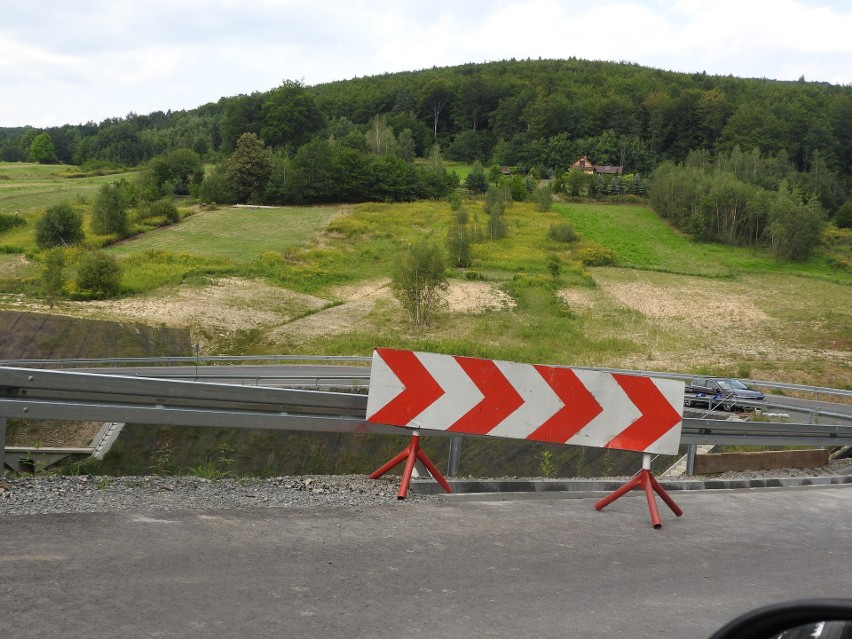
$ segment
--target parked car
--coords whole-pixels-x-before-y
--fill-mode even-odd
[[[691,379],[685,390],[684,405],[688,407],[695,406],[706,406],[710,408],[720,407],[726,410],[735,410],[741,401],[756,402],[765,401],[765,395],[761,392],[750,388],[739,380],[730,378],[710,377]],[[741,408],[751,408],[744,406],[740,405]]]

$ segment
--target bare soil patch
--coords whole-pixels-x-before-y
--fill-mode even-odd
[[[777,322],[758,307],[748,293],[733,289],[727,282],[709,281],[697,285],[687,282],[679,282],[677,288],[649,282],[636,281],[627,283],[601,282],[604,292],[616,300],[619,305],[639,312],[646,317],[657,322],[681,324],[686,328],[700,329],[703,334],[719,335],[735,327],[740,331],[758,328],[763,329]]]
[[[157,326],[189,328],[195,339],[210,333],[222,336],[238,331],[269,328],[327,305],[329,300],[280,288],[259,280],[250,280],[239,278],[223,278],[204,286],[183,285],[155,294],[115,300],[102,300],[81,302],[63,301],[51,309],[45,304],[31,301],[19,296],[1,296],[0,307],[90,319],[131,320]]]
[[[399,304],[391,292],[389,278],[340,287],[331,290],[331,295],[339,304],[273,328],[267,336],[269,341],[274,343],[287,339],[300,341],[325,335],[337,335],[352,331],[356,327],[370,327],[372,314],[388,308],[399,309]],[[451,282],[445,298],[448,311],[456,313],[477,313],[514,306],[514,300],[492,283],[480,282],[455,281]],[[401,310],[396,310],[400,315],[400,321],[404,321]]]
[[[0,254],[0,277],[17,278],[25,276],[33,270],[34,266],[33,262],[24,255],[17,254],[11,255],[4,255]]]
[[[587,310],[593,308],[596,303],[595,294],[592,290],[585,289],[562,289],[557,292],[557,296],[564,302],[569,309],[578,310]]]
[[[47,305],[21,296],[9,295],[0,297],[0,307],[88,319],[107,319],[121,321],[134,321],[156,326],[189,328],[193,340],[205,344],[209,339],[224,338],[238,331],[257,330],[267,332],[266,340],[274,344],[286,338],[300,341],[326,335],[342,334],[369,323],[369,318],[376,310],[399,306],[390,289],[390,280],[386,278],[336,287],[323,297],[302,294],[258,280],[235,278],[221,278],[205,286],[183,285],[154,294],[115,300],[103,300],[82,302],[62,301],[51,310]],[[492,283],[484,282],[452,281],[446,296],[447,310],[456,313],[477,313],[514,306],[514,300]]]
[[[488,282],[459,281],[451,283],[446,298],[449,311],[463,313],[480,313],[485,311],[506,309],[515,307],[515,301],[506,293],[493,284]]]
[[[54,447],[61,448],[83,448],[91,445],[95,437],[103,426],[103,422],[70,422],[66,421],[52,422],[10,420],[6,443],[7,446],[30,446],[34,449]]]
[[[762,361],[771,367],[765,374],[803,383],[831,384],[813,378],[816,363],[827,371],[835,367],[846,369],[852,365],[852,351],[842,348],[842,340],[826,340],[821,328],[826,296],[847,293],[820,282],[781,279],[789,288],[780,291],[773,278],[744,276],[733,280],[705,279],[669,274],[603,268],[595,270],[596,289],[564,289],[559,295],[570,308],[589,321],[585,327],[595,337],[617,337],[639,344],[643,350],[606,364],[648,370],[694,370],[697,364],[713,369],[736,371],[746,362],[753,376],[761,375]]]
[[[368,322],[368,318],[378,303],[397,304],[386,284],[372,283],[357,287],[347,287],[336,291],[336,295],[345,294],[350,296],[341,303],[275,327],[266,336],[268,341],[274,344],[287,339],[300,341],[322,336],[338,335],[349,332],[357,328],[363,328]]]

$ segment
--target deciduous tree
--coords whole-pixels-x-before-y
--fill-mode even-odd
[[[91,227],[93,232],[100,235],[109,235],[114,234],[124,238],[129,232],[129,224],[128,209],[131,203],[131,198],[127,182],[123,180],[117,183],[103,185],[99,190],[92,207]]]
[[[46,253],[41,272],[41,283],[44,294],[48,301],[50,308],[53,308],[55,301],[63,296],[66,279],[64,271],[65,263],[64,249],[60,247],[54,247]]]
[[[143,196],[153,200],[165,195],[186,195],[197,192],[198,187],[204,178],[204,166],[198,153],[188,148],[178,148],[166,154],[154,157],[148,164],[140,179],[143,191]]]
[[[325,121],[313,98],[301,83],[288,80],[268,93],[262,105],[263,123],[261,134],[265,142],[274,147],[284,147],[293,151],[308,142],[316,133],[324,128]]]
[[[772,248],[777,257],[788,260],[806,260],[818,244],[825,226],[825,213],[816,198],[805,204],[799,203],[791,196],[778,194],[769,213],[768,231],[771,239]]]
[[[444,301],[444,294],[448,287],[445,271],[445,260],[443,252],[439,246],[427,241],[422,241],[413,245],[399,256],[393,274],[391,289],[409,315],[410,320],[417,325],[426,324]]]
[[[426,84],[421,93],[421,102],[423,109],[427,111],[431,119],[434,139],[437,139],[439,123],[442,113],[454,95],[452,88],[444,81],[440,79],[436,79]]]
[[[44,164],[49,164],[58,162],[53,141],[48,133],[42,132],[34,137],[27,151],[27,159],[32,162],[36,162]]]
[[[450,227],[447,239],[447,248],[453,265],[457,267],[468,267],[472,264],[471,245],[472,241],[471,232],[467,224],[458,221]]]
[[[253,133],[246,133],[239,137],[236,149],[227,161],[225,171],[229,189],[238,202],[247,202],[258,203],[263,201],[272,165],[272,156],[259,137]]]

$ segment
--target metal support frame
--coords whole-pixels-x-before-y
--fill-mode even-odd
[[[461,453],[462,437],[458,435],[454,435],[450,437],[449,447],[448,464],[447,476],[452,477],[456,476],[459,470]]]
[[[419,443],[420,433],[413,432],[409,445],[401,452],[370,475],[370,479],[377,479],[402,462],[406,462],[403,472],[398,495],[399,500],[406,499],[408,492],[411,478],[416,461],[421,462],[446,492],[452,493],[452,489],[441,474],[421,448]]]
[[[694,473],[695,463],[698,446],[694,444],[687,445],[686,468],[685,474],[688,476],[692,476]]]
[[[7,421],[5,417],[0,416],[0,479],[5,475],[5,454],[6,432],[6,427]]]
[[[600,511],[606,506],[632,490],[641,487],[646,495],[653,527],[658,530],[662,525],[654,494],[656,492],[678,518],[684,513],[658,482],[651,472],[651,454],[643,453],[643,467],[641,471],[624,485],[608,496],[595,503],[595,509]]]
[[[5,446],[7,419],[98,421],[170,425],[395,435],[410,431],[398,427],[365,422],[367,395],[212,383],[208,380],[196,382],[94,373],[0,367],[0,458],[5,463]],[[840,446],[852,444],[852,423],[819,425],[787,422],[730,422],[719,419],[683,419],[681,443],[692,447],[697,444],[731,444]],[[462,437],[451,433],[429,431],[429,436],[450,436],[450,456],[447,475],[454,476],[458,471]],[[416,454],[420,450],[419,444],[407,450],[403,458],[414,455],[414,464],[425,462]],[[427,466],[435,479],[441,475]],[[842,421],[849,422],[848,417],[838,414]],[[651,477],[646,481],[655,490]]]

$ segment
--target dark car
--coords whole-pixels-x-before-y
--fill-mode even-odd
[[[726,410],[733,410],[738,407],[747,408],[740,402],[761,402],[766,400],[762,392],[752,389],[737,379],[713,377],[695,378],[686,386],[684,403],[687,407],[699,405],[714,408],[720,407]]]

